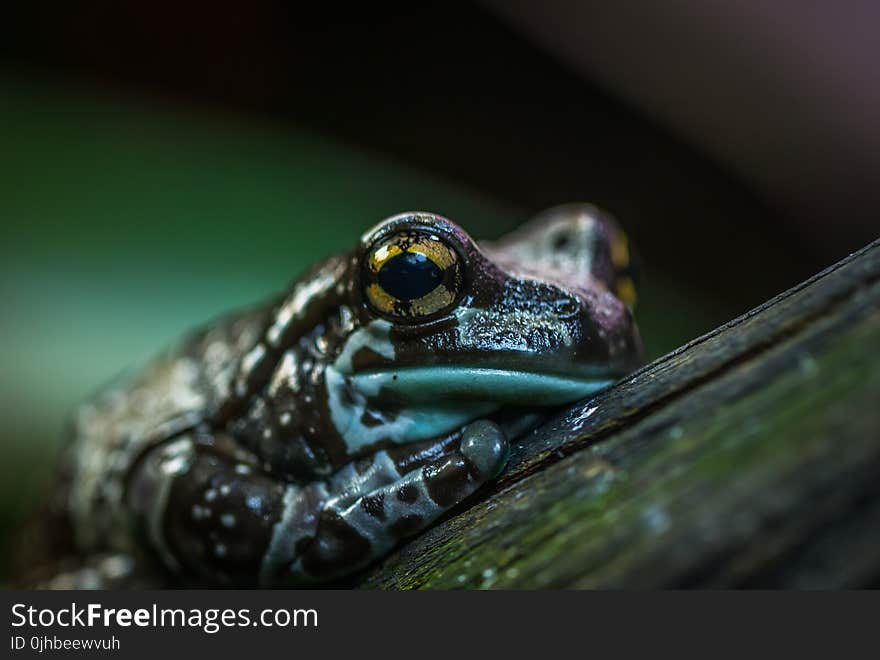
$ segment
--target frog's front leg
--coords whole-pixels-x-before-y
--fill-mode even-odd
[[[420,443],[374,454],[370,464],[361,466],[370,477],[362,480],[357,474],[358,462],[346,466],[331,481],[334,493],[321,509],[313,539],[300,545],[301,553],[277,575],[283,581],[290,579],[301,582],[331,579],[351,572],[382,556],[403,539],[422,530],[451,508],[460,503],[501,471],[508,457],[508,443],[501,429],[492,422],[481,420],[472,423],[449,438],[431,443]],[[283,540],[289,533],[283,527],[277,530]],[[291,556],[289,541],[284,540],[289,545],[283,555]],[[295,532],[298,523],[294,521],[290,528]]]
[[[194,581],[221,584],[260,584],[264,586],[309,584],[345,576],[381,556],[403,538],[420,531],[496,475],[505,463],[509,447],[500,427],[489,421],[476,421],[448,437],[383,450],[345,465],[327,480],[293,485],[276,479],[237,455],[229,438],[200,438],[190,433],[153,449],[140,463],[129,481],[127,500],[149,542],[171,572]]]

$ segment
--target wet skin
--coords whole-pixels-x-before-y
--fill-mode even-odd
[[[43,586],[218,585],[289,586],[313,584],[344,577],[382,556],[403,539],[417,533],[499,474],[507,458],[509,436],[523,410],[569,403],[589,396],[641,363],[642,346],[630,309],[634,296],[626,237],[612,220],[591,206],[580,205],[554,208],[498,242],[477,245],[457,224],[431,213],[406,213],[387,219],[363,235],[355,249],[323,261],[304,273],[285,294],[264,306],[227,317],[187,338],[180,347],[156,359],[140,376],[108,390],[78,412],[47,519],[69,531],[69,543],[39,583]]]

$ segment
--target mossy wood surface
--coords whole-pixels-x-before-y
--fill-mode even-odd
[[[359,586],[389,588],[734,587],[839,587],[880,586],[880,244],[879,240],[799,286],[656,361],[591,400],[573,407],[516,442],[506,473],[468,507],[405,546],[361,577]]]

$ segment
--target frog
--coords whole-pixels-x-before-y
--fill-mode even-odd
[[[286,291],[263,304],[232,313],[192,333],[134,375],[105,389],[76,413],[43,521],[59,539],[32,585],[53,588],[163,586],[302,587],[340,583],[467,503],[503,472],[520,422],[533,414],[589,398],[643,363],[644,349],[634,318],[635,288],[633,260],[626,235],[613,217],[590,204],[571,204],[547,210],[499,240],[477,243],[457,223],[432,212],[406,212],[387,218],[364,233],[354,248],[323,260],[303,272]],[[37,563],[36,536],[26,536],[27,556]]]

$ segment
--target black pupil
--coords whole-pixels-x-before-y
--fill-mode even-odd
[[[423,254],[412,252],[407,252],[396,255],[384,264],[378,273],[378,283],[388,294],[400,300],[409,301],[420,298],[434,290],[443,281],[443,271],[433,262]]]

